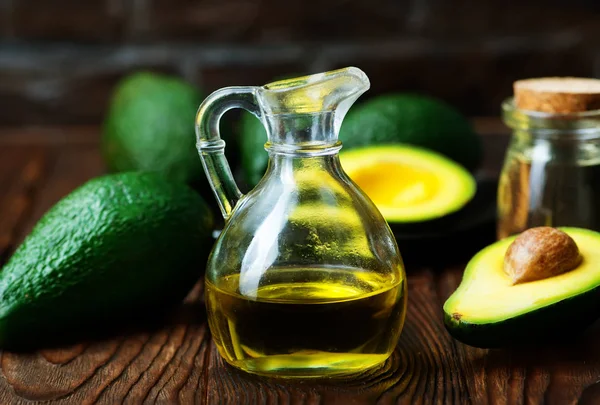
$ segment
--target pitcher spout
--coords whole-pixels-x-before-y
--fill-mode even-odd
[[[311,140],[318,143],[323,142],[337,141],[337,137],[345,115],[356,100],[369,89],[370,83],[366,74],[361,70],[355,67],[347,67],[341,69],[273,82],[260,87],[257,92],[257,97],[263,121],[268,132],[271,143],[300,143]],[[312,136],[307,135],[312,132]]]

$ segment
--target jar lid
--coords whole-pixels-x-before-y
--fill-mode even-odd
[[[554,114],[565,114],[591,111],[600,109],[600,79],[571,77],[542,77],[515,81],[513,85],[515,107],[521,110],[542,112]]]

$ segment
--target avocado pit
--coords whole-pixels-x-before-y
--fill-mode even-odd
[[[512,280],[512,285],[549,278],[573,270],[582,262],[582,257],[575,241],[566,233],[558,229],[550,227],[535,227],[522,232],[507,249],[504,259],[504,271]]]

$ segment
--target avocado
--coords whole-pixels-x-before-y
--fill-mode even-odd
[[[567,272],[543,279],[515,284],[504,270],[504,258],[507,251],[518,235],[511,236],[493,243],[474,255],[467,265],[459,286],[443,305],[446,330],[456,339],[471,346],[489,348],[526,346],[572,339],[600,316],[600,272],[598,268],[600,261],[600,233],[590,230],[572,227],[559,227],[558,229],[570,236],[578,246],[583,261],[574,268]]]
[[[267,134],[262,122],[252,114],[243,110],[240,120],[240,128],[241,136],[239,137],[240,161],[245,182],[251,187],[256,186],[263,176],[267,167],[269,158],[264,146],[267,141]]]
[[[406,144],[374,146],[357,148],[347,151],[342,150],[340,154],[341,165],[346,173],[373,201],[388,223],[406,224],[411,223],[421,223],[446,216],[461,209],[474,197],[477,188],[475,179],[465,168],[448,158],[431,150]]]
[[[111,172],[134,171],[151,171],[159,173],[171,180],[191,184],[198,182],[205,175],[195,145],[194,122],[196,111],[202,100],[202,94],[195,88],[179,78],[157,73],[142,71],[127,76],[117,85],[112,96],[102,129],[101,148],[106,165]]]
[[[388,93],[370,99],[351,109],[342,124],[339,135],[339,139],[347,150],[365,146],[402,143],[418,146],[435,151],[455,161],[470,171],[474,171],[480,164],[482,157],[482,143],[467,119],[454,108],[440,99],[424,95],[405,93]]]
[[[48,210],[13,254],[0,273],[0,347],[44,344],[60,335],[70,336],[86,328],[102,329],[124,320],[154,316],[179,303],[201,276],[211,247],[213,222],[213,215],[202,198],[185,184],[169,181],[154,173],[126,172],[94,178],[73,191]]]
[[[479,165],[482,158],[482,143],[467,119],[451,106],[438,99],[429,96],[404,93],[390,93],[377,96],[367,101],[352,107],[342,123],[339,136],[345,151],[364,147],[391,144],[408,144],[435,151],[455,161],[472,173]],[[267,138],[266,130],[258,119],[249,113],[244,113],[241,120],[240,157],[245,179],[251,187],[255,186],[264,174],[268,161],[268,155],[263,148]]]

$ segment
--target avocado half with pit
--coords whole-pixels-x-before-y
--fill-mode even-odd
[[[410,224],[421,223],[444,217],[461,209],[474,197],[477,187],[474,177],[460,164],[438,153],[428,149],[406,144],[385,145],[364,147],[340,152],[340,159],[343,169],[354,182],[367,194],[390,224]]]
[[[576,267],[567,272],[547,278],[516,284],[511,279],[503,270],[505,254],[517,235],[500,240],[483,249],[468,262],[460,285],[443,306],[446,328],[455,339],[471,346],[486,348],[525,346],[547,342],[567,340],[585,329],[600,316],[600,233],[585,229],[569,227],[558,228],[570,236],[578,247],[582,260]]]

